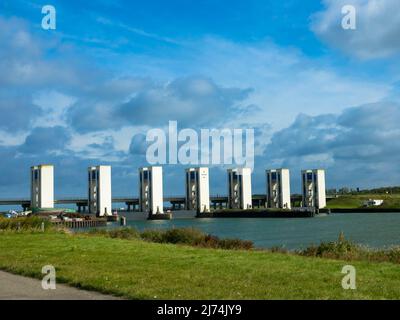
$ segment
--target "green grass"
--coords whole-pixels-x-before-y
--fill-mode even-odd
[[[12,218],[12,219],[0,217],[0,230],[39,230],[43,227],[47,230],[51,228],[51,223],[47,220],[34,216],[30,217],[24,217]]]
[[[332,209],[337,208],[341,208],[345,209],[352,208],[359,208],[363,207],[363,201],[370,199],[380,199],[384,200],[383,206],[379,206],[379,208],[400,208],[400,194],[351,194],[349,195],[342,195],[337,198],[329,200],[327,203],[327,207]]]
[[[400,265],[391,263],[351,262],[357,269],[357,290],[344,290],[341,286],[341,268],[350,262],[252,250],[248,251],[211,249],[168,244],[153,243],[135,239],[125,239],[111,238],[99,235],[74,235],[52,232],[43,233],[6,231],[0,233],[0,269],[41,279],[41,267],[49,264],[56,267],[58,281],[79,287],[122,296],[133,299],[400,299]]]

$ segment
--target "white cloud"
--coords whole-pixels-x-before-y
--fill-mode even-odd
[[[22,132],[11,132],[13,133],[4,130],[0,130],[0,145],[1,147],[8,146],[17,146],[22,144],[25,140],[29,133],[28,131]]]
[[[9,45],[3,47],[7,55],[0,50],[0,67],[4,73],[0,75],[1,93],[15,102],[0,105],[4,117],[0,124],[9,131],[16,126],[31,131],[36,126],[51,127],[58,124],[63,127],[65,110],[77,109],[89,115],[88,121],[81,126],[89,132],[73,132],[73,126],[64,129],[72,136],[70,141],[62,146],[69,156],[60,158],[64,163],[70,159],[86,165],[86,159],[102,161],[115,161],[115,166],[133,166],[128,154],[129,147],[133,134],[146,132],[138,108],[144,113],[153,112],[147,123],[151,126],[160,115],[157,111],[188,112],[190,116],[186,120],[186,125],[193,125],[193,119],[200,120],[209,127],[215,127],[215,119],[224,120],[224,126],[232,128],[249,127],[262,128],[256,137],[256,143],[260,151],[269,141],[269,136],[275,131],[288,126],[301,111],[313,115],[340,112],[347,107],[381,100],[392,88],[390,79],[381,80],[365,79],[340,71],[325,61],[307,58],[296,49],[284,48],[267,41],[260,43],[235,43],[222,39],[208,38],[188,44],[173,54],[165,54],[161,57],[148,56],[134,57],[116,53],[101,62],[106,66],[113,66],[112,71],[93,68],[81,68],[88,62],[84,55],[75,60],[56,51],[56,59],[48,59],[45,48],[36,49],[35,42],[30,44],[29,35],[22,34],[16,41],[10,35],[14,31],[10,27],[7,33],[0,30],[0,38],[8,41]],[[115,118],[108,113],[124,101],[128,108],[131,101],[139,103],[132,105],[130,117],[137,122],[115,123]],[[322,149],[318,155],[312,154],[304,158],[309,162],[330,160]],[[139,97],[142,92],[148,92],[150,97],[147,110]],[[17,98],[9,92],[30,92],[18,105]],[[49,130],[40,130],[33,142],[40,142]],[[335,134],[328,129],[325,136],[326,142],[334,141]],[[18,142],[5,137],[2,143],[12,145]],[[7,146],[4,152],[6,158],[14,156]],[[183,77],[191,76],[191,81],[178,82]],[[38,118],[34,108],[40,109],[42,119]],[[165,104],[166,96],[170,98],[171,106]],[[159,108],[153,108],[157,101],[162,101]],[[123,66],[125,78],[118,72]],[[90,132],[95,123],[98,132]],[[27,119],[34,119],[33,128]],[[18,23],[13,27],[25,29]],[[234,111],[236,117],[226,116]],[[80,113],[74,120],[82,120]],[[14,68],[19,68],[20,78]],[[25,134],[17,140],[25,139]],[[270,131],[269,123],[274,124]],[[162,126],[168,122],[156,124]],[[75,98],[77,102],[71,107]],[[309,137],[317,136],[317,132]]]
[[[313,16],[312,29],[320,38],[331,46],[336,47],[350,55],[363,59],[383,58],[398,54],[400,51],[400,40],[399,36],[400,30],[400,1],[394,0],[324,0],[325,10],[318,13]],[[356,10],[356,30],[346,30],[342,28],[341,24],[343,16],[341,10],[344,5],[353,5]]]
[[[396,185],[400,178],[400,173],[396,166],[399,161],[400,142],[400,131],[397,126],[400,121],[400,104],[396,102],[379,102],[346,109],[338,115],[329,114],[316,116],[300,115],[290,126],[275,133],[266,149],[264,157],[258,160],[291,168],[298,172],[302,169],[309,167],[319,167],[327,169],[329,185],[334,186],[345,185],[354,187],[358,186],[363,187]],[[299,176],[294,176],[297,181]],[[348,176],[352,177],[350,182]]]
[[[152,39],[159,41],[166,42],[172,44],[178,44],[180,43],[171,38],[166,37],[162,36],[152,33],[150,33],[142,29],[132,27],[117,21],[113,21],[103,17],[97,17],[97,22],[107,26],[120,28],[121,29],[140,36]]]
[[[361,77],[351,70],[338,68],[329,61],[322,59],[307,57],[295,48],[281,47],[267,40],[263,42],[253,43],[235,43],[221,38],[209,37],[186,44],[185,49],[174,53],[172,60],[165,57],[147,57],[132,55],[122,56],[120,60],[122,65],[127,66],[124,71],[127,74],[137,73],[149,77],[157,77],[168,80],[190,74],[203,75],[226,87],[243,88],[252,88],[253,90],[246,100],[242,102],[244,113],[235,119],[228,119],[229,124],[236,128],[244,121],[250,125],[262,122],[271,124],[273,130],[279,130],[289,125],[301,111],[315,116],[322,113],[339,113],[347,107],[379,101],[387,96],[392,87],[392,79],[388,77],[383,80]]]
[[[66,124],[65,119],[65,113],[71,105],[72,105],[76,102],[76,98],[71,96],[66,95],[60,92],[53,90],[48,91],[46,90],[37,93],[33,100],[33,103],[40,107],[43,112],[43,116],[35,120],[34,126],[40,126],[45,127],[49,126],[64,125]]]
[[[113,129],[106,130],[99,132],[80,133],[76,132],[73,133],[70,143],[65,147],[71,152],[75,153],[79,158],[86,159],[95,159],[107,161],[121,162],[125,160],[129,154],[129,150],[132,137],[140,133],[142,134],[147,132],[151,128],[147,126],[126,126],[128,127],[123,127],[117,130]]]
[[[195,73],[205,74],[212,77],[219,83],[236,87],[247,87],[255,89],[247,100],[242,104],[258,106],[258,110],[246,115],[246,121],[256,123],[261,119],[272,124],[273,129],[277,130],[287,126],[294,120],[299,113],[305,112],[311,115],[316,115],[324,113],[339,113],[347,107],[379,101],[387,96],[392,86],[390,78],[385,82],[359,77],[346,70],[336,68],[327,61],[316,58],[312,59],[305,56],[298,50],[280,47],[268,41],[255,44],[239,44],[221,39],[209,38],[200,43],[193,45],[195,60],[187,61],[188,69]]]

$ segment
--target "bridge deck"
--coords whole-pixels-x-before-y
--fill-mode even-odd
[[[70,198],[61,198],[54,201],[55,204],[74,204],[83,206],[87,205],[88,199],[79,197],[72,197]],[[30,199],[0,199],[0,205],[13,205],[30,206]],[[138,204],[140,199],[132,197],[113,197],[111,201],[115,203]],[[177,203],[185,203],[185,196],[169,196],[164,198],[164,202]],[[216,195],[214,196],[210,196],[210,202],[227,202],[229,197],[222,195]],[[253,195],[252,198],[254,200],[265,201],[267,196],[263,195]],[[301,195],[292,195],[291,198],[292,201],[301,200]],[[328,196],[325,198],[330,199],[336,196]]]

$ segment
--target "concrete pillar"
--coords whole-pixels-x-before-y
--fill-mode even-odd
[[[148,212],[151,214],[158,213],[163,214],[163,186],[162,167],[158,166],[154,166],[152,167],[144,167],[139,169],[139,200],[140,210],[143,212]]]
[[[291,209],[290,178],[290,174],[289,169],[280,168],[282,169],[272,169],[266,171],[266,193],[268,200],[267,207],[271,208]]]
[[[190,168],[186,170],[186,195],[185,200],[186,206],[188,210],[203,211],[205,207],[208,212],[210,205],[209,186],[209,172],[208,168],[204,167],[200,167],[196,168]],[[179,204],[180,209],[182,204]]]
[[[54,208],[54,167],[51,165],[40,165],[36,166],[31,166],[31,208]]]
[[[89,211],[99,216],[112,215],[111,178],[111,166],[95,166],[88,168],[88,203]]]
[[[230,169],[227,171],[228,175],[228,198],[229,208],[236,209],[246,209],[251,208],[252,204],[251,179],[251,168],[237,168],[235,169]]]
[[[322,169],[316,169],[312,170],[302,170],[302,188],[303,192],[302,199],[302,206],[307,207],[322,208],[326,208],[326,202],[325,179],[325,171]]]

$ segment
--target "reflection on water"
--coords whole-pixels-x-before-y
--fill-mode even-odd
[[[194,218],[195,213],[188,211],[174,211],[173,220],[153,221],[146,220],[146,214],[137,212],[119,213],[127,217],[127,224],[140,230],[152,228],[193,227],[221,237],[239,238],[253,241],[257,247],[267,247],[280,246],[289,249],[295,249],[304,248],[312,244],[317,244],[323,241],[329,241],[336,240],[340,232],[344,232],[347,239],[373,247],[400,245],[400,213],[367,213],[333,214],[324,217],[289,219],[252,218],[244,219],[237,218],[217,219],[198,219]]]

